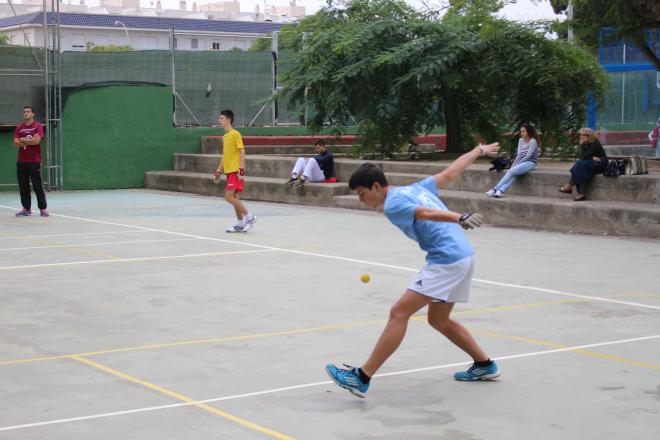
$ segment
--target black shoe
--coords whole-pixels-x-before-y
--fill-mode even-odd
[[[286,185],[292,185],[299,179],[292,177],[283,183]]]
[[[295,186],[299,188],[300,188],[304,186],[306,180],[301,178],[296,184]]]

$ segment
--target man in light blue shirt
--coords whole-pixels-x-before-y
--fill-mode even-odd
[[[461,229],[472,229],[481,225],[483,220],[480,214],[450,212],[437,196],[437,191],[459,176],[474,160],[483,155],[494,155],[500,150],[499,143],[480,145],[460,157],[440,173],[408,186],[402,187],[389,186],[383,171],[374,164],[365,163],[351,176],[349,187],[357,193],[361,202],[371,208],[383,207],[385,216],[407,236],[416,241],[427,254],[427,264],[412,281],[403,295],[391,309],[388,322],[371,354],[365,363],[359,368],[339,368],[332,364],[326,365],[326,371],[335,383],[359,397],[364,397],[372,377],[403,340],[409,319],[422,308],[428,306],[428,323],[473,358],[473,363],[469,370],[455,373],[455,379],[463,381],[490,380],[499,376],[500,372],[496,363],[490,359],[465,327],[449,317],[455,302],[468,302],[470,284],[474,268],[473,249]]]

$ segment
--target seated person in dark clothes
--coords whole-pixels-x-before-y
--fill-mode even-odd
[[[291,185],[295,183],[298,186],[303,186],[306,181],[315,182],[321,182],[333,176],[334,170],[334,159],[332,153],[327,149],[324,140],[318,140],[315,144],[315,150],[318,156],[308,159],[302,157],[298,158],[294,167],[290,178],[284,183]]]
[[[586,200],[585,193],[585,184],[589,182],[596,174],[602,173],[607,163],[607,157],[604,149],[594,131],[588,128],[583,128],[579,130],[579,140],[580,144],[578,154],[579,158],[570,170],[571,174],[570,182],[559,189],[560,192],[570,194],[575,186],[577,191],[577,197],[573,200],[578,201]]]

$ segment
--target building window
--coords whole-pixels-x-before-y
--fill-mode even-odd
[[[212,45],[212,49],[215,50],[220,50],[220,43],[218,42],[213,42]]]
[[[198,49],[199,42],[198,39],[191,39],[191,41],[190,45],[191,49]]]
[[[72,37],[72,50],[77,51],[86,51],[87,48],[86,43],[89,40],[85,34],[73,34]]]
[[[177,49],[177,41],[178,41],[176,37],[174,37],[173,40],[173,49]]]

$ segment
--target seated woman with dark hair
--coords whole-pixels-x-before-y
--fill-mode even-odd
[[[583,128],[579,130],[579,143],[580,141],[579,158],[570,170],[571,176],[571,181],[558,190],[563,193],[570,194],[575,186],[577,191],[577,197],[573,200],[578,201],[586,200],[585,193],[585,185],[597,174],[602,173],[607,163],[607,157],[604,149],[594,131],[588,128]]]

